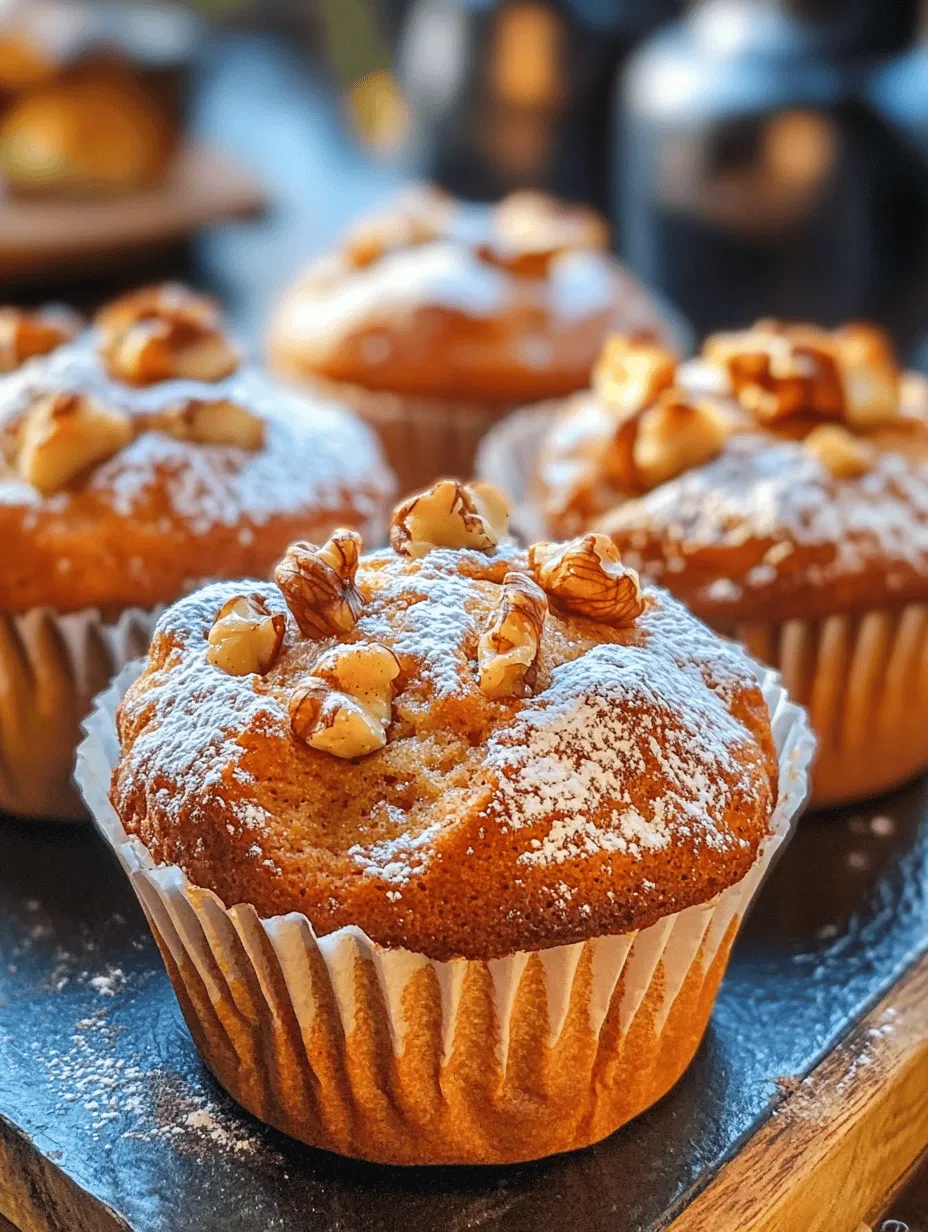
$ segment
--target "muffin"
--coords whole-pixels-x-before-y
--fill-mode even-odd
[[[556,414],[539,449],[531,501],[552,534],[597,530],[610,535],[626,561],[669,589],[716,630],[743,641],[753,655],[779,669],[792,697],[808,707],[820,746],[814,776],[814,802],[828,805],[887,790],[928,768],[928,406],[923,377],[900,372],[888,340],[874,328],[855,324],[835,331],[762,322],[753,329],[709,338],[700,359],[678,367],[670,354],[618,340],[606,349],[592,390]],[[524,446],[515,434],[505,448],[514,465]]]
[[[164,172],[176,148],[176,133],[169,119],[129,67],[115,62],[105,65],[95,64],[74,70],[17,98],[0,119],[0,174],[9,191],[25,195],[103,196],[140,188],[155,182]]]
[[[134,879],[194,1038],[217,1078],[255,1115],[306,1142],[352,1156],[394,1163],[499,1163],[534,1158],[596,1142],[660,1097],[680,1076],[699,1044],[740,918],[803,800],[810,741],[800,713],[739,648],[720,639],[663,590],[644,588],[601,534],[522,550],[504,540],[506,507],[495,489],[443,481],[396,509],[389,550],[362,556],[359,536],[340,529],[322,546],[294,543],[275,571],[275,583],[218,583],[182,600],[160,619],[146,664],[131,666],[99,702],[79,757],[78,780],[93,813]]]
[[[267,574],[290,540],[302,534],[323,537],[336,526],[359,527],[375,537],[384,534],[393,485],[372,432],[342,408],[285,393],[258,372],[243,369],[212,302],[173,285],[143,289],[109,305],[98,316],[96,328],[72,339],[71,323],[57,315],[0,311],[0,357],[5,368],[20,367],[0,378],[0,530],[6,559],[0,580],[0,809],[28,816],[73,817],[82,811],[70,782],[78,725],[92,698],[125,661],[143,652],[161,607],[209,578]]]
[[[335,252],[315,262],[284,297],[275,314],[269,336],[270,360],[284,375],[328,388],[350,401],[380,433],[390,461],[407,491],[446,473],[469,478],[477,444],[489,426],[509,408],[565,395],[586,387],[592,366],[606,336],[615,331],[641,334],[675,346],[677,337],[642,287],[608,255],[606,223],[590,209],[567,205],[539,193],[516,193],[494,208],[463,204],[435,189],[420,188],[400,200],[390,212],[357,225]]]

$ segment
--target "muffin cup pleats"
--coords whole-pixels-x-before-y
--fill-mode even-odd
[[[96,608],[62,615],[44,607],[35,607],[21,614],[0,614],[0,811],[35,818],[70,820],[86,817],[86,812],[72,782],[74,751],[81,737],[80,722],[90,709],[93,698],[119,670],[146,650],[162,609],[127,608],[114,620],[106,620]]]
[[[778,669],[793,699],[807,707],[819,746],[813,773],[813,805],[826,806],[875,795],[907,781],[928,769],[928,605],[910,604],[891,609],[829,616],[819,620],[743,623],[725,630],[744,644],[751,654]]]
[[[404,495],[427,486],[439,477],[471,478],[478,446],[491,427],[512,410],[511,406],[490,406],[472,402],[398,394],[315,377],[299,377],[299,383],[312,391],[350,407],[377,432],[390,465],[398,476],[400,493]]]
[[[317,938],[306,916],[298,913],[262,920],[249,904],[226,908],[214,893],[191,885],[181,868],[156,865],[140,840],[127,836],[109,799],[110,778],[119,756],[114,712],[143,664],[130,664],[94,704],[78,754],[76,778],[87,805],[131,880],[152,928],[192,1035],[212,1071],[233,1096],[256,1116],[304,1142],[351,1156],[391,1163],[499,1163],[530,1159],[587,1145],[604,1137],[659,1098],[683,1073],[702,1037],[739,923],[804,805],[813,742],[802,710],[790,701],[774,672],[760,676],[780,760],[779,796],[768,836],[747,876],[712,900],[667,917],[645,930],[484,961],[459,959],[442,962],[409,951],[378,946],[356,927]]]

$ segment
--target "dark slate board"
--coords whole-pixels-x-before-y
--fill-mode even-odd
[[[928,782],[867,808],[807,819],[768,883],[739,941],[708,1035],[692,1068],[674,1091],[652,1111],[596,1148],[531,1165],[497,1169],[391,1169],[343,1161],[288,1141],[235,1108],[200,1063],[131,892],[102,843],[87,829],[45,827],[5,821],[0,826],[0,1146],[12,1146],[40,1210],[50,1184],[37,1165],[41,1157],[74,1183],[67,1231],[128,1226],[139,1232],[429,1232],[471,1229],[518,1232],[570,1227],[577,1232],[643,1232],[665,1226],[771,1112],[793,1079],[802,1078],[914,959],[928,949]]]

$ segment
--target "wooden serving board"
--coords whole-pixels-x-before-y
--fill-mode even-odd
[[[868,807],[807,818],[771,877],[739,941],[706,1038],[689,1073],[659,1105],[596,1148],[516,1168],[402,1169],[364,1165],[305,1148],[258,1124],[223,1094],[200,1062],[131,891],[107,850],[90,830],[0,821],[0,1212],[25,1232],[303,1232],[548,1232],[855,1232],[928,1140],[928,785],[924,782]]]
[[[234,160],[204,145],[190,144],[180,152],[174,164],[159,184],[140,192],[98,200],[36,199],[0,198],[0,282],[20,284],[24,279],[46,278],[63,270],[69,275],[82,268],[93,268],[128,252],[175,242],[204,226],[225,220],[253,216],[265,208],[265,193],[253,173]]]

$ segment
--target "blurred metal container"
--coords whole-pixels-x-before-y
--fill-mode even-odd
[[[399,74],[412,108],[414,149],[420,172],[462,197],[491,200],[517,188],[537,187],[605,209],[608,197],[611,132],[610,103],[614,74],[636,42],[680,8],[679,0],[414,0],[408,13],[399,44]]]
[[[808,3],[765,0],[698,0],[685,20],[656,36],[632,56],[618,100],[622,156],[615,184],[615,211],[620,222],[623,254],[634,271],[683,309],[700,332],[739,325],[764,314],[828,322],[875,313],[885,281],[879,202],[885,190],[884,169],[876,155],[882,135],[856,96],[857,76],[850,56],[866,15],[860,0]]]

